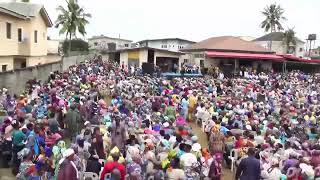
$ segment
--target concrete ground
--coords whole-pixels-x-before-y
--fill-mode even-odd
[[[0,180],[14,180],[16,179],[13,175],[12,176],[11,169],[7,168],[0,168]]]
[[[199,143],[200,143],[202,147],[208,147],[208,143],[206,135],[199,126],[193,123],[192,122],[191,126],[193,130],[193,132],[197,135],[199,139]],[[223,175],[222,180],[233,180],[234,178],[234,176],[230,169],[223,168]]]

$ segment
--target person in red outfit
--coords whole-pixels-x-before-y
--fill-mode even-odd
[[[126,171],[125,170],[125,166],[123,164],[119,163],[118,162],[120,156],[118,156],[120,155],[116,153],[111,155],[113,159],[113,161],[110,161],[106,163],[101,174],[100,179],[101,180],[105,180],[105,178],[106,174],[111,173],[111,177],[112,176],[114,171],[117,170],[119,171],[121,176],[121,180],[125,180]]]

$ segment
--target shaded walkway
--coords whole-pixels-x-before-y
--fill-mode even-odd
[[[194,123],[192,123],[190,124],[195,135],[197,135],[199,139],[199,143],[200,143],[202,147],[208,147],[208,143],[206,135],[199,126]],[[233,180],[234,178],[233,174],[232,173],[230,170],[230,169],[223,168],[223,175],[222,179],[225,180]]]

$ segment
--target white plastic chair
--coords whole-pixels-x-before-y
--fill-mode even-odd
[[[105,166],[103,165],[107,162],[106,161],[105,159],[100,159],[98,160],[99,162],[102,166],[103,167]]]
[[[99,180],[99,176],[95,173],[91,172],[83,172],[82,179],[85,180]]]
[[[231,171],[233,172],[235,168],[234,167],[236,162],[238,158],[238,150],[236,149],[232,149],[230,152],[230,154],[228,158],[231,160]]]

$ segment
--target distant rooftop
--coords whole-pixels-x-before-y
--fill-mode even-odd
[[[28,19],[34,17],[35,17],[40,13],[41,15],[44,19],[48,27],[52,27],[53,24],[48,14],[43,5],[30,3],[18,2],[2,2],[4,3],[0,3],[0,12],[19,18],[24,19]]]
[[[213,37],[202,41],[192,45],[181,51],[185,51],[209,50],[224,51],[234,51],[245,52],[264,53],[272,53],[268,51],[268,50],[261,46],[255,43],[250,41],[246,41],[238,37],[230,36],[222,36],[218,37]]]
[[[284,33],[282,32],[274,32],[267,34],[252,41],[283,41],[284,37]],[[296,40],[297,41],[304,43],[305,42],[299,39],[297,37]]]
[[[159,39],[148,39],[136,42],[138,43],[142,43],[148,41],[165,41],[168,40],[166,41],[171,40],[184,41],[190,43],[196,43],[196,42],[184,39],[178,38],[163,38]]]
[[[107,39],[120,40],[125,41],[132,42],[132,40],[130,40],[119,38],[115,38],[102,35],[98,35],[100,36],[93,36],[93,37],[88,39],[88,40],[103,39]]]

